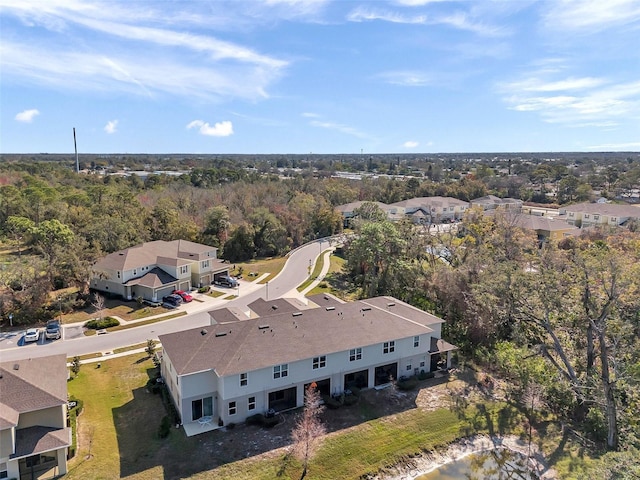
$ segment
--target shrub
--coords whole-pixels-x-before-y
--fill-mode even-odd
[[[246,422],[248,425],[252,425],[263,426],[265,423],[265,418],[263,414],[258,413],[254,415],[247,417]]]
[[[404,380],[400,380],[397,382],[397,386],[399,390],[406,391],[412,390],[416,388],[418,383],[418,379],[416,377],[412,377]]]
[[[121,323],[118,320],[112,317],[106,317],[102,319],[97,319],[91,320],[86,322],[84,326],[89,329],[99,330],[104,329],[111,327],[117,326]]]
[[[72,371],[74,375],[78,375],[79,372],[81,367],[81,361],[79,356],[74,356],[72,361],[71,370]]]
[[[423,369],[418,376],[419,380],[424,380],[432,378],[436,375],[435,374],[434,372],[425,372]]]
[[[358,396],[351,394],[349,395],[345,395],[344,398],[344,405],[347,406],[355,405],[358,402],[359,398]]]
[[[273,416],[271,417],[265,417],[264,420],[263,427],[266,428],[271,428],[278,424],[279,420],[278,416]]]
[[[207,285],[207,286],[200,287],[197,291],[199,292],[197,293],[208,293],[210,291],[211,287]]]
[[[162,439],[168,437],[171,431],[171,422],[169,416],[165,415],[162,419],[159,428],[158,432],[158,436]]]
[[[330,409],[338,409],[343,403],[343,396],[335,397],[327,395],[325,395],[324,397],[323,395],[324,404]]]

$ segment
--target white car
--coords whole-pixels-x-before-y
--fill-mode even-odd
[[[24,337],[24,341],[25,343],[30,342],[36,342],[39,340],[40,334],[40,330],[37,328],[29,328],[25,333]]]

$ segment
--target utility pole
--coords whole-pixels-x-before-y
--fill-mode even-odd
[[[79,163],[77,147],[76,138],[76,131],[74,126],[73,130],[74,144],[75,153],[76,167],[76,173],[79,173]]]

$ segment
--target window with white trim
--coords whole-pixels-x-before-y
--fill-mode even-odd
[[[186,265],[182,266],[181,266],[179,270],[180,274],[183,275],[188,273],[188,266]]]
[[[425,361],[420,361],[420,366],[421,368],[425,367]]]
[[[277,365],[273,367],[273,378],[276,379],[286,377],[288,376],[288,364],[284,364],[280,365]]]
[[[246,373],[241,373],[240,376],[240,386],[243,387],[248,385],[248,374]]]
[[[248,409],[249,411],[257,409],[256,408],[256,397],[249,397],[248,400]]]
[[[8,468],[6,463],[0,463],[0,479],[8,478]]]
[[[350,350],[349,355],[349,360],[352,361],[361,360],[362,358],[362,349],[363,348],[360,347],[353,349]]]
[[[237,412],[237,406],[236,401],[230,401],[228,407],[228,414],[231,415],[235,415]]]
[[[386,354],[391,353],[395,351],[395,341],[391,341],[387,342],[384,342],[383,347],[383,353]]]
[[[411,371],[412,369],[412,364],[407,364],[406,369],[407,371]]]
[[[420,343],[420,337],[418,336],[414,336],[413,343],[414,348],[415,348],[419,347]]]
[[[205,269],[210,267],[210,260],[204,260],[206,261],[202,261],[201,266],[204,270]]]
[[[324,356],[315,357],[313,358],[312,367],[314,369],[324,368],[326,365],[326,356],[322,355]]]

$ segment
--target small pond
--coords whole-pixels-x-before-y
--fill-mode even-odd
[[[493,449],[472,454],[453,462],[447,464],[429,473],[420,476],[415,480],[504,480],[508,479],[523,480],[534,480],[538,478],[534,473],[527,471],[525,457],[506,449]]]

